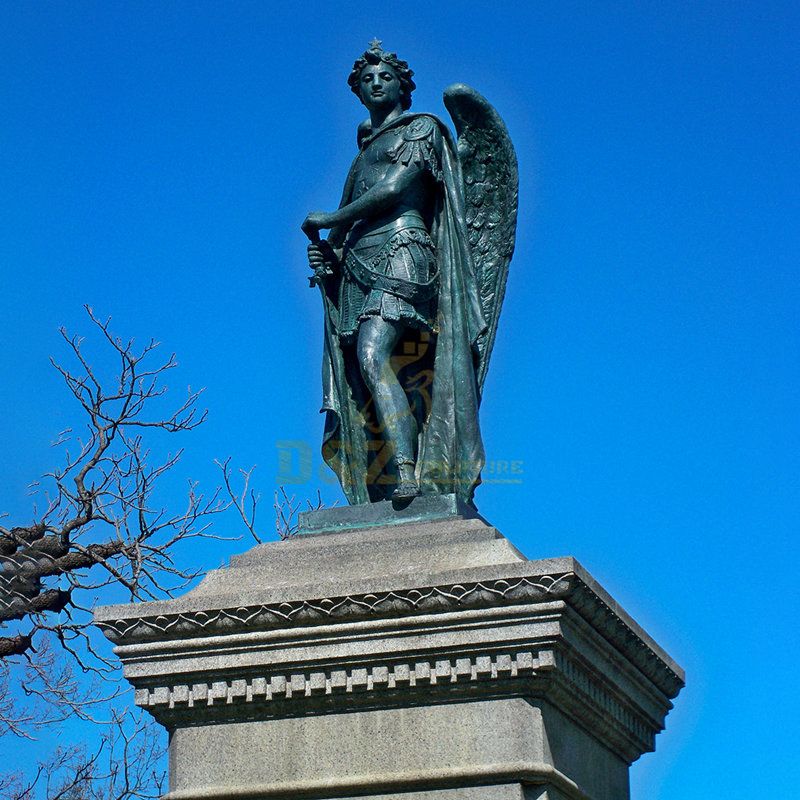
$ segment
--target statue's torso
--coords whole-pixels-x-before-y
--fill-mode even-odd
[[[429,116],[413,117],[404,124],[398,124],[380,133],[364,146],[354,166],[353,185],[351,200],[355,200],[385,179],[405,153],[416,144],[423,142],[429,152],[429,160],[439,163],[441,143],[435,135],[435,124]],[[355,225],[351,234],[351,240],[395,222],[398,228],[405,227],[406,220],[421,219],[429,231],[435,204],[436,188],[429,165],[423,162],[411,165],[420,167],[399,201],[393,208],[377,217],[364,219]]]
[[[429,234],[438,194],[437,177],[440,173],[441,155],[441,138],[434,119],[426,116],[416,116],[382,131],[365,143],[353,169],[351,203],[399,169],[410,169],[412,178],[400,199],[389,211],[363,219],[354,225],[346,239],[343,256],[343,277],[340,288],[340,335],[347,340],[354,337],[361,319],[374,315],[433,331],[437,272],[434,244]]]

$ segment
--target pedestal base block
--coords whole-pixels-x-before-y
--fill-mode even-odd
[[[521,797],[522,782],[559,791],[567,798],[585,798],[578,785],[594,785],[597,799],[624,797],[627,791],[627,765],[554,709],[519,698],[501,698],[494,700],[301,717],[181,728],[173,733],[170,746],[173,767],[170,797],[174,800],[202,797],[385,797],[391,790],[408,800],[408,792],[436,799],[450,797],[453,791],[481,787],[482,797]]]
[[[230,568],[214,571],[194,590],[178,600],[99,609],[96,621],[117,645],[129,681],[136,687],[136,702],[170,730],[170,800],[225,798],[363,798],[407,800],[627,800],[629,763],[654,747],[654,738],[684,681],[682,671],[625,613],[573,558],[528,561],[491,526],[452,503],[449,517],[374,525],[375,508],[367,528],[352,529],[353,509],[306,521],[306,528],[319,532],[260,546],[232,560]]]

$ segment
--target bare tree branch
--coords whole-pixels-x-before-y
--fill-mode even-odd
[[[215,460],[216,464],[222,472],[224,486],[228,495],[230,503],[236,508],[247,529],[257,543],[263,543],[263,539],[257,532],[255,526],[257,507],[261,496],[249,487],[250,481],[256,465],[252,466],[249,470],[239,469],[243,482],[241,493],[236,493],[232,486],[232,480],[230,472],[230,457],[223,462]]]
[[[174,353],[160,360],[155,339],[138,348],[133,340],[122,340],[87,306],[89,320],[116,368],[111,378],[93,365],[84,338],[59,330],[69,355],[66,361],[51,361],[84,415],[83,429],[60,431],[55,443],[64,453],[63,462],[33,486],[44,511],[27,524],[0,523],[0,732],[23,736],[65,714],[85,714],[95,701],[78,684],[70,670],[56,664],[53,647],[59,649],[79,672],[105,678],[116,668],[94,650],[89,629],[96,590],[112,584],[124,587],[131,599],[150,599],[170,594],[197,577],[200,571],[181,566],[174,558],[175,547],[182,542],[210,535],[209,520],[229,506],[216,491],[206,498],[191,481],[185,505],[178,510],[164,508],[157,499],[162,479],[179,463],[180,449],[156,460],[143,438],[191,431],[205,420],[206,412],[197,407],[201,392],[188,389],[185,398],[170,408],[163,379],[178,366]],[[12,671],[28,702],[16,708],[7,689]]]
[[[228,503],[236,508],[246,528],[257,543],[261,543],[265,540],[256,529],[256,515],[261,495],[249,486],[256,465],[248,469],[239,469],[242,481],[241,491],[234,490],[230,464],[231,458],[224,461],[214,460],[222,474],[224,487],[228,496]],[[296,501],[294,494],[290,497],[282,485],[274,493],[275,530],[279,538],[283,540],[296,535],[299,529],[299,521],[298,516],[301,510],[315,511],[325,507],[318,489],[315,503],[306,498],[304,510],[301,502]]]
[[[39,762],[34,775],[26,780],[20,771],[0,776],[0,800],[135,800],[153,800],[162,794],[166,777],[162,761],[164,751],[159,731],[153,721],[146,718],[140,713],[115,713],[106,726],[99,745],[92,753],[83,745],[72,745],[58,748],[47,758]]]
[[[297,534],[299,530],[299,514],[303,504],[296,501],[294,495],[289,497],[284,487],[280,486],[274,493],[274,499],[275,523],[276,531],[280,539],[284,540]],[[315,503],[310,500],[306,499],[306,511],[316,511],[325,507],[318,489]]]
[[[174,354],[159,358],[159,343],[152,339],[142,346],[114,335],[109,324],[85,307],[92,327],[114,366],[111,377],[103,367],[110,360],[90,357],[92,341],[59,330],[67,351],[67,358],[51,361],[83,418],[83,424],[60,431],[52,444],[62,452],[60,463],[29,488],[36,498],[32,518],[26,525],[0,514],[0,735],[29,740],[48,727],[72,717],[104,725],[100,746],[91,752],[84,746],[61,747],[31,769],[0,775],[0,800],[122,800],[160,797],[163,787],[159,730],[139,715],[117,714],[110,705],[121,692],[118,665],[96,648],[91,614],[99,592],[121,586],[131,599],[152,599],[173,595],[201,573],[182,564],[175,553],[183,543],[201,538],[220,539],[209,527],[215,516],[234,505],[255,542],[263,541],[255,525],[259,496],[251,487],[254,468],[239,471],[243,487],[235,492],[229,460],[219,462],[224,486],[206,496],[190,480],[184,504],[178,508],[165,507],[158,496],[165,479],[179,462],[182,450],[158,451],[158,437],[192,430],[205,421],[207,413],[198,406],[202,392],[188,388],[185,396],[170,406],[164,381],[178,365]],[[276,527],[281,538],[294,534],[299,505],[282,490],[283,504],[276,503]]]

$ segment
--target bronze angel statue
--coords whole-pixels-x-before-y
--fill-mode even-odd
[[[324,305],[323,410],[326,414],[322,456],[337,475],[351,505],[387,499],[405,502],[418,495],[452,493],[470,503],[485,460],[477,412],[495,336],[515,239],[518,181],[516,156],[504,124],[492,106],[474,90],[459,83],[446,89],[443,100],[455,123],[457,142],[442,120],[431,114],[409,112],[415,85],[409,65],[374,41],[355,63],[347,82],[370,113],[358,129],[358,152],[346,181],[341,203],[336,212],[310,212],[301,227],[310,239],[309,262],[314,272],[311,283],[320,287]],[[331,230],[326,240],[319,237],[322,229]]]

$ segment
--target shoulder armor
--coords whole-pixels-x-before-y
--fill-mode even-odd
[[[428,116],[419,116],[414,119],[407,125],[403,128],[403,139],[407,141],[415,141],[424,139],[430,137],[435,127],[435,124],[432,118]]]

